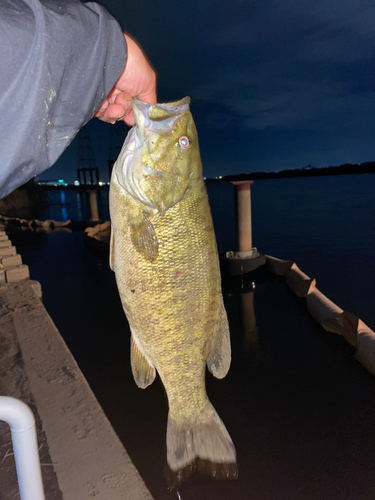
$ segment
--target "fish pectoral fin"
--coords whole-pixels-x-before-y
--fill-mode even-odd
[[[109,265],[112,271],[114,271],[114,235],[113,230],[111,227],[110,240],[110,248],[109,261]]]
[[[207,366],[210,372],[217,378],[224,378],[229,369],[231,361],[231,353],[230,336],[228,320],[222,297],[221,299],[221,303],[218,326],[215,332],[214,332],[210,351],[207,360]]]
[[[155,378],[156,374],[156,370],[150,363],[145,356],[141,351],[136,344],[132,334],[131,341],[131,366],[133,375],[137,386],[143,389],[152,384]]]
[[[133,222],[129,224],[131,237],[132,242],[137,251],[148,261],[153,262],[156,258],[158,254],[158,241],[153,224],[152,224],[146,214],[143,213]]]

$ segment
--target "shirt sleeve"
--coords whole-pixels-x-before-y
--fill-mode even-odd
[[[124,69],[126,59],[126,45],[122,31],[116,20],[101,5],[91,2],[83,4],[78,0],[1,0],[0,15],[0,199],[36,175],[53,165],[75,136],[81,127],[91,119]]]

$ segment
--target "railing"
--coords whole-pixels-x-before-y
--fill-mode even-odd
[[[33,414],[29,407],[20,400],[10,397],[0,396],[0,419],[8,423],[11,429],[11,433],[19,487],[20,495],[21,500],[45,500],[38,450],[35,422]]]

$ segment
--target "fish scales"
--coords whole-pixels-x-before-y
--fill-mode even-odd
[[[132,333],[131,364],[136,383],[143,388],[153,382],[157,370],[167,393],[169,408],[167,436],[167,458],[172,471],[180,470],[198,457],[217,463],[235,462],[235,450],[228,433],[207,397],[205,387],[205,365],[217,377],[223,377],[229,368],[230,360],[229,330],[221,292],[221,284],[217,250],[211,214],[201,166],[196,130],[186,98],[175,103],[151,105],[135,100],[133,107],[137,125],[130,131],[113,170],[110,192],[111,230],[111,266],[114,270],[121,299]],[[189,143],[186,151],[179,146],[180,137],[186,137]],[[152,119],[158,112],[163,115],[164,124]],[[164,123],[175,120],[169,128]]]

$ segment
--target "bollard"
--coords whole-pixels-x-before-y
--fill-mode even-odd
[[[239,252],[250,252],[252,249],[252,234],[251,211],[251,200],[250,185],[254,183],[251,181],[234,181],[230,183],[236,186],[238,210],[238,228],[239,248]]]
[[[97,199],[97,190],[88,190],[89,196],[90,206],[91,216],[91,220],[95,221],[99,220],[98,210]]]

